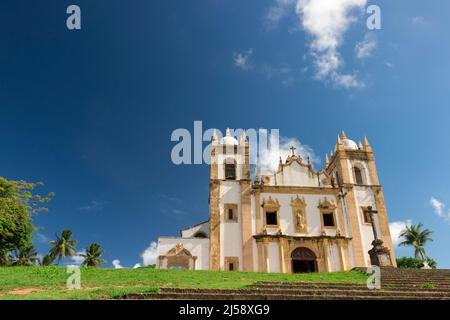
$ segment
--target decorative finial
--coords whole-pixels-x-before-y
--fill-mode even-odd
[[[363,150],[363,146],[360,140],[358,143],[358,148],[361,150]]]
[[[371,145],[370,145],[366,136],[364,136],[364,147],[366,152],[372,152],[372,150]]]
[[[246,143],[247,141],[247,137],[246,132],[247,131],[243,130],[241,136],[241,143]]]
[[[329,161],[328,154],[326,154],[325,160],[325,164],[327,168],[329,165]]]
[[[336,150],[344,150],[344,146],[341,139],[339,135],[338,136]]]
[[[343,139],[347,139],[347,137],[344,131],[342,130],[341,134],[342,138]]]
[[[254,174],[255,183],[259,183],[259,174],[258,165],[256,164],[255,163]]]
[[[231,137],[231,132],[230,128],[227,128],[226,131],[226,135],[227,137]]]

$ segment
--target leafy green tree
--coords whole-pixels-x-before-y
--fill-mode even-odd
[[[396,259],[397,261],[397,267],[399,268],[414,269],[418,269],[424,266],[423,261],[424,260],[413,258],[415,257],[402,257]],[[427,258],[426,260],[431,268],[435,269],[437,265],[436,261],[431,258]]]
[[[68,229],[62,230],[61,236],[55,235],[56,239],[49,242],[53,246],[50,250],[49,254],[53,262],[56,258],[59,265],[60,260],[63,258],[71,257],[75,255],[77,242],[76,240],[71,239],[72,235],[72,231]]]
[[[28,246],[30,247],[24,247],[13,251],[12,260],[11,266],[30,266],[38,264],[39,260],[40,260],[37,252],[33,246]]]
[[[3,251],[0,251],[0,266],[6,266],[10,265],[11,255],[10,257],[10,252],[5,250],[1,250]]]
[[[92,243],[89,247],[86,248],[86,253],[80,255],[85,258],[81,266],[98,267],[103,263],[107,261],[106,260],[99,258],[103,255],[104,251],[100,249],[101,247],[100,245],[96,243]]]
[[[423,229],[423,225],[420,223],[417,225],[406,226],[408,227],[400,233],[400,237],[404,239],[403,241],[399,243],[399,246],[410,246],[414,247],[415,253],[415,258],[423,261],[427,259],[427,256],[425,248],[425,244],[430,241],[434,241],[431,237],[432,231],[428,229]]]
[[[45,203],[49,202],[55,193],[50,193],[46,196],[42,196],[38,194],[32,193],[37,186],[42,186],[42,183],[35,184],[22,181],[10,181],[0,176],[0,254],[3,258],[9,255],[11,251],[21,248],[26,248],[32,246],[32,234],[35,229],[32,223],[32,216],[42,211],[46,211]]]

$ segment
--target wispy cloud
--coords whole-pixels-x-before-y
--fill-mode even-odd
[[[247,56],[243,53],[239,54],[233,53],[234,65],[245,71],[249,71],[250,69],[254,72],[263,76],[266,80],[279,79],[284,86],[290,86],[294,83],[295,79],[291,68],[287,65],[276,66],[269,63],[253,62],[250,64],[249,60],[251,55],[253,54],[253,50],[248,49],[252,51],[247,51]]]
[[[36,241],[40,242],[41,243],[48,243],[50,240],[46,235],[40,232],[35,232],[33,235]]]
[[[377,45],[377,41],[375,36],[374,33],[366,33],[363,40],[355,45],[355,54],[358,59],[365,59],[371,56],[374,50],[376,49]]]
[[[106,201],[100,200],[93,200],[87,205],[83,206],[79,208],[79,210],[84,211],[101,211],[107,203]]]
[[[112,262],[113,267],[116,269],[122,269],[123,267],[120,262],[120,260],[116,259],[115,258]]]
[[[441,218],[450,223],[450,210],[447,211],[447,213],[445,208],[446,206],[444,203],[433,197],[431,197],[430,202],[430,203],[433,208],[436,215]]]
[[[251,65],[250,61],[251,57],[253,54],[253,49],[251,48],[243,52],[237,52],[233,53],[233,65],[245,71],[251,69]]]
[[[394,245],[397,246],[402,240],[400,236],[401,232],[406,229],[407,226],[411,226],[412,222],[411,220],[407,220],[405,221],[398,221],[392,222],[389,224],[391,236]]]
[[[411,18],[411,22],[416,25],[424,25],[426,22],[425,18],[422,16],[415,16]]]
[[[156,197],[163,199],[168,201],[177,203],[182,204],[185,202],[179,198],[169,195],[159,193],[161,194],[156,194]]]
[[[278,149],[273,147],[276,141],[270,141],[271,148],[265,149],[262,153],[259,158],[259,167],[262,174],[271,173],[277,170],[280,157],[284,162],[288,156],[292,154],[291,147],[295,147],[295,154],[301,156],[306,163],[308,157],[312,164],[320,164],[320,160],[315,154],[313,150],[307,145],[303,144],[296,138],[280,137]],[[271,139],[275,139],[273,136]]]
[[[264,24],[267,29],[272,29],[276,28],[281,20],[286,17],[289,13],[294,12],[295,5],[297,0],[275,0],[274,5],[270,7],[266,14],[264,18]]]
[[[362,13],[368,0],[297,0],[296,11],[300,18],[303,28],[312,38],[310,45],[310,53],[313,58],[316,71],[316,78],[320,80],[328,80],[333,82],[338,86],[342,86],[346,88],[363,87],[362,82],[356,78],[355,74],[341,74],[339,70],[343,63],[343,59],[338,51],[343,42],[343,38],[351,23],[355,22],[358,19],[352,14],[356,9]]]

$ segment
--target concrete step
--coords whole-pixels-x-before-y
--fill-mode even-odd
[[[316,289],[326,289],[349,290],[368,290],[367,285],[355,285],[329,286],[305,285],[287,284],[283,285],[269,284],[263,284],[265,285],[253,286],[250,287],[273,289],[299,289],[303,288]],[[381,289],[386,290],[421,290],[441,292],[450,292],[450,286],[436,286],[430,288],[426,286],[417,285],[399,284],[394,285],[390,284],[382,284]]]
[[[211,294],[206,293],[202,294],[194,293],[186,293],[182,294],[178,293],[161,293],[159,294],[128,294],[125,299],[143,299],[166,300],[228,300],[226,301],[233,300],[387,300],[385,299],[394,300],[450,300],[450,297],[436,297],[418,296],[404,297],[400,296],[394,297],[388,297],[381,295],[377,296],[353,295],[354,296],[346,295],[298,295],[264,294],[265,295],[257,294],[221,294],[217,293]]]
[[[312,296],[321,295],[330,295],[353,296],[357,295],[370,296],[377,296],[381,295],[387,297],[422,297],[424,296],[440,298],[446,298],[450,299],[450,292],[429,291],[421,290],[414,291],[410,290],[406,291],[394,290],[371,290],[366,288],[365,290],[353,290],[319,289],[269,289],[257,288],[235,289],[182,289],[176,288],[170,289],[161,289],[160,294],[231,294],[239,296],[251,294],[252,295],[270,295],[274,294],[279,295],[296,295],[303,296],[308,295]]]

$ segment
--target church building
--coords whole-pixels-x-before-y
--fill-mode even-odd
[[[295,154],[295,148],[291,148],[291,154],[285,159],[280,159],[277,172],[260,174],[256,165],[253,180],[250,173],[249,145],[245,132],[238,140],[228,132],[220,141],[215,134],[212,138],[209,190],[209,220],[182,230],[179,237],[159,237],[158,242],[158,253],[157,268],[175,269],[271,272],[284,273],[311,272],[327,272],[349,270],[354,267],[367,267],[372,264],[369,254],[375,233],[390,253],[391,265],[396,265],[383,191],[379,181],[373,152],[367,138],[357,144],[346,137],[344,132],[339,135],[333,152],[325,157],[325,168],[316,172],[310,162]]]

